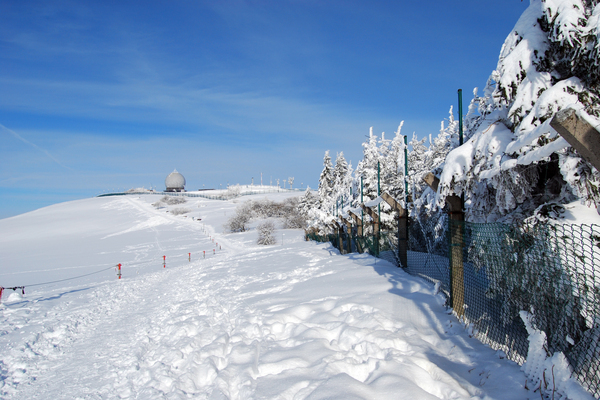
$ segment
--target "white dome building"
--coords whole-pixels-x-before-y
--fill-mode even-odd
[[[182,192],[186,190],[184,188],[186,183],[185,179],[176,169],[166,177],[165,181],[166,191],[169,192]]]

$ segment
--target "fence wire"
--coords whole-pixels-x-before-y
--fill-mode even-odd
[[[425,258],[409,264],[408,272],[441,281],[444,287],[448,286],[451,304],[461,308],[465,321],[473,325],[476,336],[493,348],[503,350],[509,358],[521,364],[526,360],[529,342],[527,332],[519,313],[522,309],[531,312],[533,328],[546,334],[547,339],[546,350],[549,356],[557,352],[565,354],[576,377],[591,394],[600,399],[600,226],[539,224],[535,225],[510,225],[498,223],[469,223],[441,217],[437,220],[411,224],[411,250],[427,251]],[[452,254],[450,232],[461,232],[462,257]],[[463,283],[450,287],[451,268],[462,268]],[[464,299],[464,305],[452,303],[456,298]]]
[[[546,349],[548,356],[561,351],[569,362],[574,375],[596,399],[600,399],[600,225],[558,225],[548,224],[526,225],[510,225],[499,223],[473,223],[451,220],[443,212],[425,220],[410,220],[406,271],[436,283],[467,324],[472,324],[476,337],[493,348],[504,351],[508,358],[521,364],[526,361],[529,342],[527,331],[519,313],[523,310],[533,313],[532,327],[545,333],[547,338]],[[396,232],[387,232],[359,237],[349,232],[323,236],[307,235],[308,239],[331,243],[343,252],[366,251],[400,266]],[[462,276],[461,282],[452,281],[453,276]],[[459,232],[460,242],[451,237]],[[452,268],[461,269],[462,273],[457,275]]]

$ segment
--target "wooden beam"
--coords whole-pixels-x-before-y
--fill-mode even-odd
[[[581,156],[598,170],[600,171],[600,132],[586,121],[579,116],[576,110],[568,108],[560,111],[555,114],[550,124]]]
[[[379,217],[375,211],[368,207],[363,204],[361,204],[361,207],[363,210],[365,212],[372,218],[375,224],[379,224]]]
[[[440,180],[432,173],[430,171],[423,179],[432,189],[433,190],[437,192]]]
[[[403,216],[405,211],[401,204],[398,202],[390,195],[386,192],[384,192],[381,196],[384,201],[388,204],[395,210],[399,212],[399,216]]]
[[[358,215],[351,211],[349,211],[349,214],[353,219],[357,226],[357,235],[360,237],[364,236],[363,235],[362,216]]]
[[[446,202],[449,206],[451,213],[462,212],[462,199],[458,196],[453,195],[449,196],[446,196]],[[429,172],[423,179],[432,189],[437,192],[439,185],[440,181],[433,173]]]
[[[345,224],[349,232],[351,229],[351,222],[347,220],[342,216],[340,214],[339,218],[342,223]]]

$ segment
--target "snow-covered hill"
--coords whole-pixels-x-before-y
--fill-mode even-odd
[[[96,198],[64,203],[0,221],[0,285],[4,287],[26,286],[24,297],[19,290],[5,290],[0,307],[0,394],[3,399],[105,399],[113,398],[310,399],[454,399],[465,398],[510,399],[539,398],[539,394],[524,389],[526,379],[519,367],[469,336],[468,331],[444,309],[442,296],[434,294],[434,287],[381,260],[363,254],[341,255],[329,245],[305,242],[300,230],[278,230],[276,246],[256,246],[256,230],[225,235],[222,226],[240,201],[219,201],[191,198],[184,204],[153,208],[160,196],[145,195]],[[121,262],[123,278],[118,280],[113,267]],[[280,200],[292,194],[269,194],[269,199]],[[186,214],[173,215],[176,207],[189,209]],[[58,283],[35,285],[65,279]]]

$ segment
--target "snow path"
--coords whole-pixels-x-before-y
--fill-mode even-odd
[[[118,280],[106,280],[83,284],[78,282],[27,296],[23,300],[7,301],[0,307],[2,327],[0,339],[0,394],[5,399],[98,399],[125,398],[286,399],[357,398],[398,399],[527,398],[530,393],[523,389],[524,377],[515,364],[498,358],[493,351],[467,336],[462,326],[442,309],[443,298],[435,295],[431,286],[382,261],[365,255],[342,256],[330,247],[302,241],[301,231],[286,231],[285,244],[265,247],[248,244],[255,233],[216,235],[220,227],[214,223],[207,231],[220,242],[230,244],[214,256],[190,261],[179,259],[174,265]],[[184,250],[178,233],[161,231],[162,226],[196,236],[202,224],[169,215],[162,224],[150,223],[140,229],[153,235],[164,251]],[[127,210],[136,209],[131,227],[119,227],[123,238],[137,233],[139,213],[147,213],[146,220],[156,222],[157,212],[137,200]],[[143,263],[157,248],[144,246],[135,259]],[[125,241],[121,247],[125,253],[138,244]],[[136,236],[146,243],[148,235]],[[206,236],[200,244],[209,246]]]

